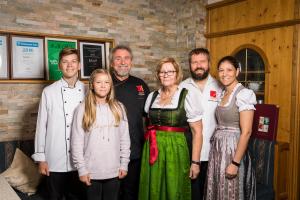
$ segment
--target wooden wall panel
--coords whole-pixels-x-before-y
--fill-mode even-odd
[[[256,26],[264,24],[274,23],[284,21],[290,20],[294,19],[294,5],[296,0],[247,0],[245,1],[237,2],[237,3],[222,7],[216,8],[209,10],[208,16],[210,23],[209,22],[208,33],[220,32],[235,29]]]
[[[255,46],[265,54],[266,58],[266,69],[268,72],[266,75],[266,82],[265,86],[266,94],[266,103],[276,104],[280,106],[279,122],[279,126],[277,140],[283,142],[290,142],[291,122],[291,96],[292,74],[292,61],[293,31],[293,27],[286,27],[284,28],[280,28],[261,31],[242,34],[228,36],[209,39],[209,50],[210,48],[212,64],[212,73],[217,76],[216,65],[219,59],[226,55],[229,55],[236,51],[236,49],[243,45]]]

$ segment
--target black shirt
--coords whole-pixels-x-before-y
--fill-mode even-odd
[[[147,97],[150,91],[148,87],[144,81],[138,78],[133,76],[129,76],[127,80],[121,81],[115,77],[114,73],[112,76],[116,97],[121,103],[123,103],[126,108],[128,121],[129,125],[129,129],[131,144],[131,153],[130,158],[131,160],[135,159],[139,159],[141,157],[144,140],[143,115],[145,117],[144,109],[144,105]]]

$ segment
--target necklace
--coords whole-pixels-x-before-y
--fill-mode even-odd
[[[161,89],[159,103],[161,106],[165,106],[169,104],[171,104],[172,99],[174,95],[178,88],[177,87],[171,90],[168,91],[170,92],[165,92],[162,90]]]

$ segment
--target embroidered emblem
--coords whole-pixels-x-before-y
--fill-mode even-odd
[[[139,96],[140,95],[145,95],[144,90],[142,85],[137,85],[136,88]]]
[[[216,91],[212,90],[210,92],[210,97],[212,98],[216,98]]]
[[[217,92],[214,90],[210,90],[210,99],[208,100],[212,101],[216,101],[217,99]]]

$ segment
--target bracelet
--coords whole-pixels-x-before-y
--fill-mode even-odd
[[[201,166],[199,165],[201,164],[200,161],[196,161],[192,160],[191,163],[194,164]]]
[[[240,167],[240,163],[236,162],[233,160],[232,159],[231,163],[236,166],[239,167]]]

